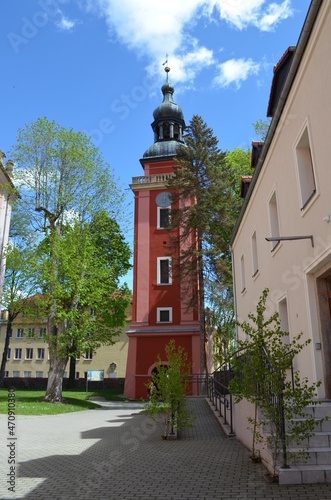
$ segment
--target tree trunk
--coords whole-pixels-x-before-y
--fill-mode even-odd
[[[9,310],[8,313],[8,319],[6,331],[6,335],[4,349],[3,353],[2,358],[0,373],[0,387],[4,387],[4,379],[6,363],[7,359],[7,355],[9,347],[10,339],[12,332],[12,322],[16,315],[11,314]]]
[[[51,360],[51,364],[48,375],[48,379],[46,393],[43,401],[51,402],[55,402],[62,403],[62,392],[63,378],[67,362],[67,359],[59,358],[53,352],[53,359]]]

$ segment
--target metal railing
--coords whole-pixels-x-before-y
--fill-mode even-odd
[[[209,399],[215,406],[219,413],[224,419],[224,424],[229,425],[230,429],[229,436],[234,436],[233,423],[233,404],[234,406],[233,395],[229,389],[230,381],[236,376],[240,376],[240,373],[234,371],[234,358],[241,358],[244,364],[246,361],[245,349],[240,349],[233,354],[218,370],[208,376],[207,391]],[[277,430],[280,437],[282,452],[282,468],[288,468],[286,444],[284,402],[284,395],[285,383],[278,373],[279,379],[275,387],[269,387],[269,399],[274,409],[274,418],[273,424],[277,426]],[[277,372],[273,368],[269,360],[269,356],[266,348],[263,344],[261,351],[263,362],[266,369],[277,376]],[[292,389],[294,388],[293,363],[290,359],[289,366],[291,375]],[[288,351],[287,355],[291,354]]]

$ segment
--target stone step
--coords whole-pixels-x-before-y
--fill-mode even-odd
[[[291,466],[287,469],[278,468],[279,482],[280,485],[294,484],[325,483],[325,482],[330,483],[331,481],[331,465],[303,465],[299,466]]]
[[[315,432],[319,433],[324,432],[331,432],[331,418],[323,420],[321,419],[326,417],[324,415],[324,417],[320,416],[321,417],[315,418]],[[285,422],[285,426],[286,432],[290,432],[290,426],[288,422]],[[294,424],[296,422],[303,421],[304,419],[305,418],[301,418],[299,419],[293,419]]]
[[[315,418],[320,418],[329,417],[331,420],[331,403],[329,402],[322,402],[316,405],[310,405],[303,409],[303,414],[312,416]],[[299,420],[302,416],[298,416]]]
[[[309,447],[311,448],[301,450],[304,452],[307,452],[307,454],[296,457],[298,453],[299,449],[297,448],[288,448],[287,451],[288,459],[289,463],[297,466],[302,465],[331,465],[331,448],[327,447],[314,447],[316,448]]]
[[[292,449],[305,447],[306,448],[311,448],[324,447],[326,448],[331,447],[331,432],[316,432],[314,435],[309,438],[302,441],[301,441],[299,445],[296,442],[290,441],[289,446]]]

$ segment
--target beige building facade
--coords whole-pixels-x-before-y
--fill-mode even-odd
[[[297,46],[289,48],[275,68],[268,110],[272,120],[266,139],[255,165],[255,171],[231,240],[231,248],[233,260],[236,316],[238,321],[246,320],[249,313],[256,311],[256,306],[264,288],[269,288],[268,313],[279,312],[282,330],[289,332],[290,339],[303,332],[303,340],[311,339],[311,343],[294,360],[294,368],[312,382],[321,381],[318,397],[331,399],[331,174],[330,155],[331,119],[331,62],[330,58],[331,36],[331,0],[313,0],[311,4]],[[244,436],[248,423],[240,424],[239,408],[235,409],[236,434]],[[242,333],[239,328],[236,336],[241,337]]]
[[[44,339],[46,331],[46,323],[30,319],[20,314],[14,321],[10,340],[9,351],[9,356],[7,356],[6,371],[6,378],[47,378],[49,369],[49,351],[48,346]],[[128,338],[126,332],[129,328],[131,320],[131,307],[127,312],[126,325],[122,330],[118,337],[114,337],[115,343],[110,346],[104,346],[96,350],[95,353],[88,352],[80,353],[79,359],[76,359],[76,379],[84,379],[89,370],[104,370],[104,378],[124,378],[125,374],[128,348]],[[1,312],[0,329],[0,352],[3,352],[5,340],[7,324],[6,317],[6,311]],[[65,377],[69,377],[69,361],[65,373]]]
[[[1,305],[5,272],[6,259],[4,253],[8,242],[9,232],[12,204],[17,195],[13,184],[10,177],[13,169],[13,163],[10,159],[4,164],[5,155],[0,149],[0,308],[1,310]]]

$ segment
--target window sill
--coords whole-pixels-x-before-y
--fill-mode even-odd
[[[304,216],[309,210],[319,196],[319,193],[315,191],[314,191],[310,197],[308,199],[303,205],[300,209],[301,215],[302,216]]]
[[[258,277],[260,274],[260,272],[258,268],[252,276],[252,279],[255,281]]]
[[[278,241],[275,246],[271,249],[271,254],[274,256],[282,246],[282,242],[280,241]]]

